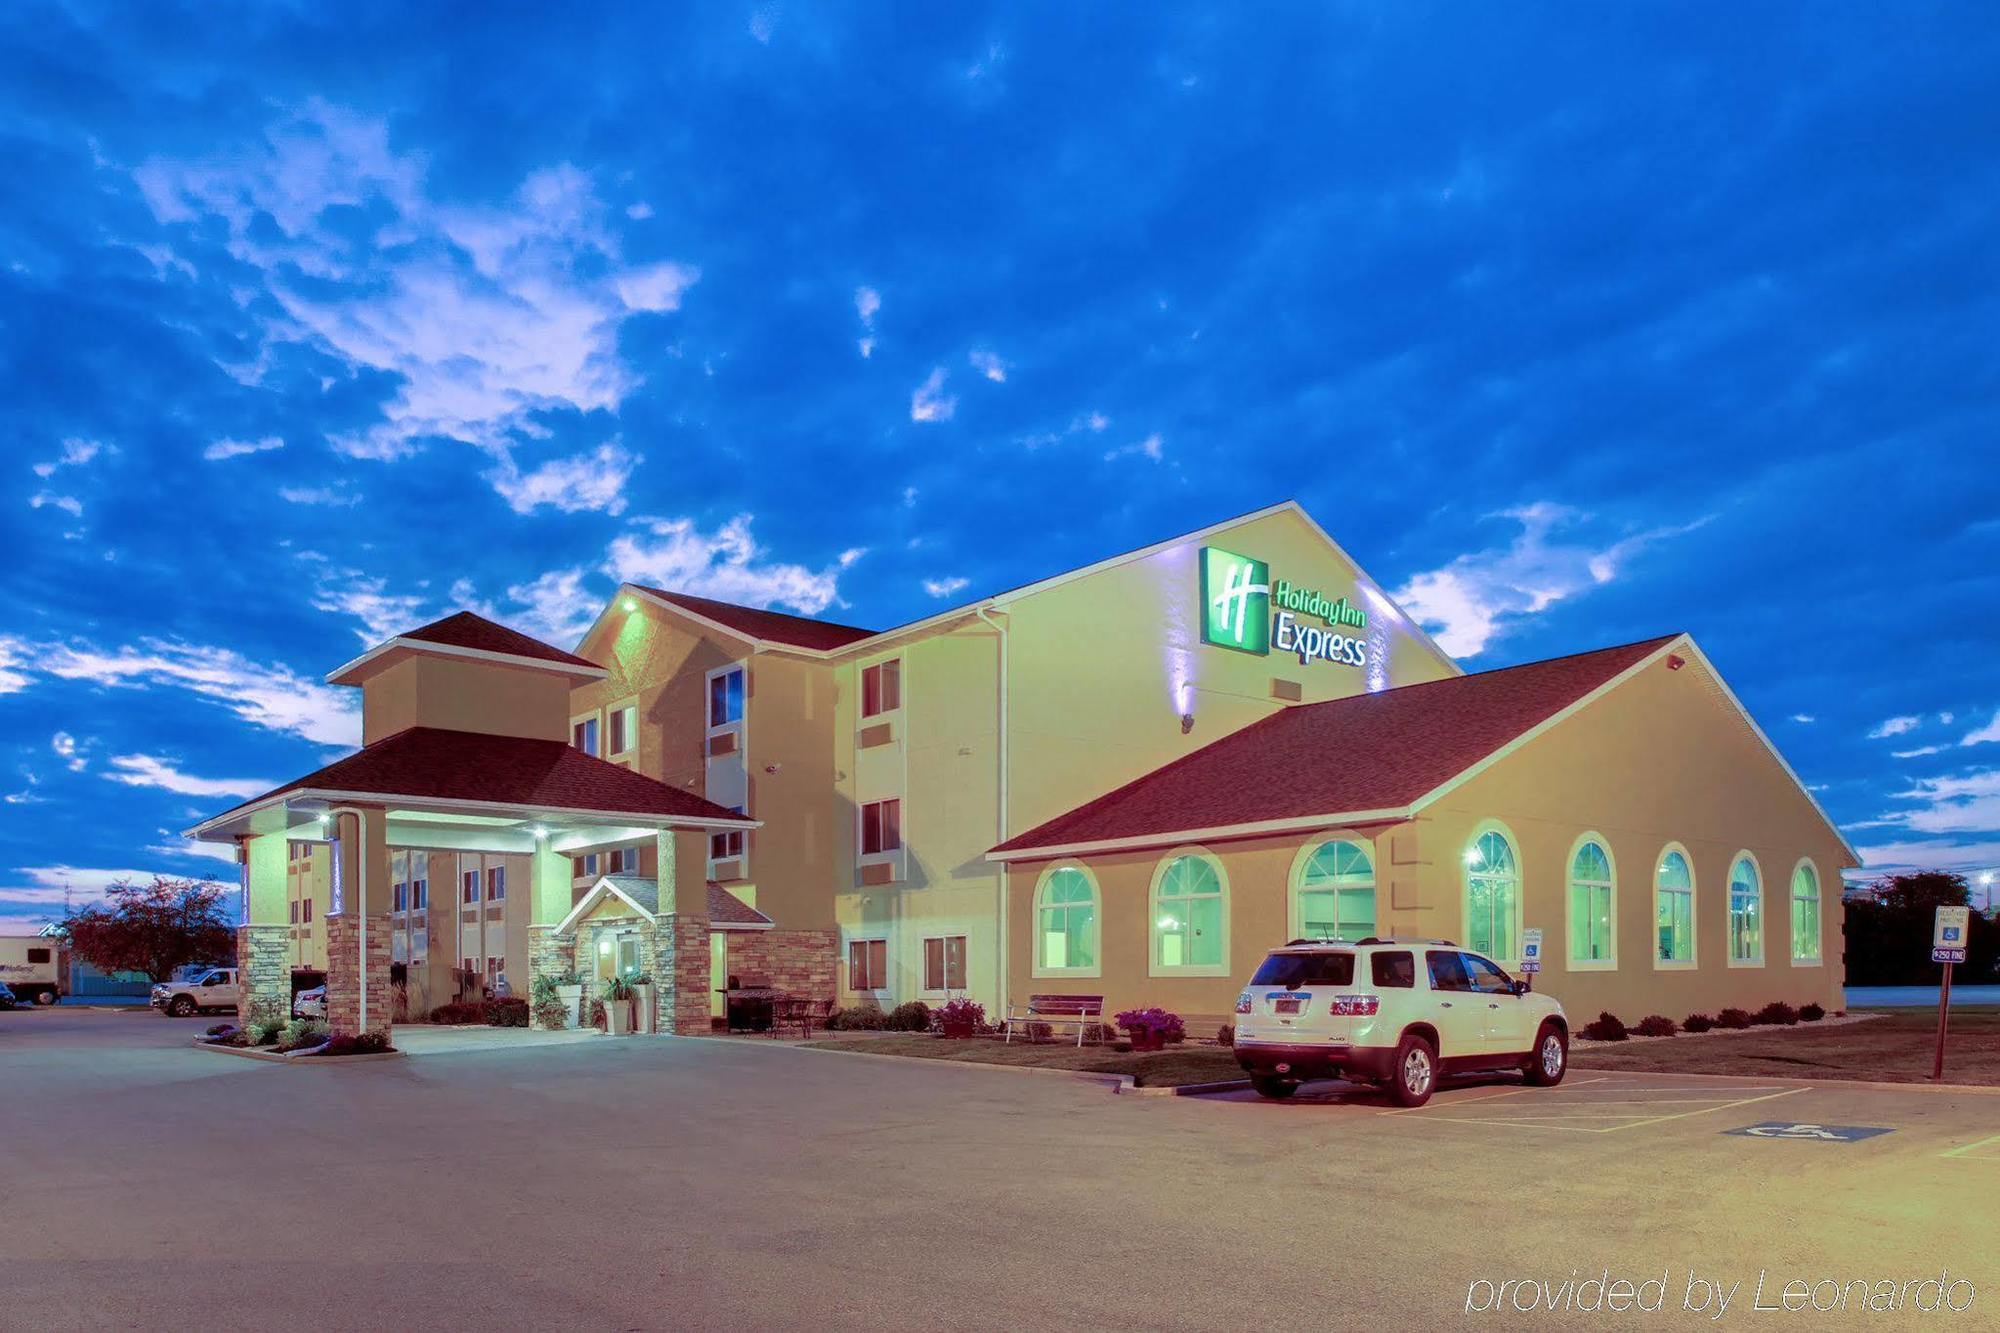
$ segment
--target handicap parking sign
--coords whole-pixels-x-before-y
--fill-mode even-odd
[[[1893,1132],[1890,1127],[1842,1126],[1800,1122],[1762,1122],[1758,1124],[1722,1131],[1727,1135],[1771,1139],[1797,1139],[1827,1142],[1852,1142]]]

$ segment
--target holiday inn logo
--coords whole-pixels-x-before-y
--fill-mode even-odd
[[[1200,591],[1203,608],[1202,642],[1258,655],[1268,655],[1271,618],[1271,590],[1268,563],[1212,546],[1200,549]]]

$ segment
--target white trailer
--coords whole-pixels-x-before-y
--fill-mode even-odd
[[[38,1005],[54,1005],[62,994],[60,967],[61,956],[60,941],[46,936],[0,935],[0,979],[23,1001],[31,1000]]]

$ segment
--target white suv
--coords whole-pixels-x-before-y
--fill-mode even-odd
[[[198,975],[195,979],[155,984],[151,989],[150,1005],[173,1017],[183,1017],[201,1010],[235,1009],[239,1004],[238,970],[231,968],[217,968]]]
[[[1559,1002],[1514,980],[1489,959],[1441,940],[1370,939],[1352,943],[1298,940],[1269,953],[1236,1004],[1235,1053],[1257,1092],[1272,1099],[1290,1096],[1304,1080],[1338,1077],[1389,1087],[1400,1104],[1415,1107],[1427,1103],[1441,1075],[1494,1070],[1522,1070],[1531,1084],[1553,1087],[1566,1073],[1569,1026]]]

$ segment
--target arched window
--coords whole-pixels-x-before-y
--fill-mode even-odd
[[[1221,976],[1227,969],[1226,931],[1227,919],[1226,888],[1219,863],[1203,852],[1174,854],[1163,861],[1155,875],[1152,898],[1152,963],[1154,972]]]
[[[1608,968],[1615,966],[1614,873],[1609,854],[1603,842],[1587,834],[1572,852],[1569,874],[1568,961],[1587,970],[1597,967]]]
[[[1732,864],[1729,881],[1729,925],[1730,961],[1732,965],[1761,965],[1763,958],[1761,879],[1754,857],[1742,852]]]
[[[1693,966],[1695,961],[1694,908],[1694,880],[1688,859],[1683,851],[1671,847],[1663,851],[1657,866],[1655,883],[1657,935],[1657,963],[1668,966]]]
[[[1791,886],[1791,937],[1792,958],[1795,963],[1818,963],[1821,959],[1821,907],[1820,888],[1815,868],[1810,861],[1802,860],[1794,870]]]
[[[1377,929],[1375,883],[1372,861],[1365,844],[1349,839],[1332,839],[1311,847],[1294,871],[1295,935],[1303,938],[1357,941],[1375,934]]]
[[[1071,974],[1097,975],[1099,928],[1096,886],[1087,871],[1076,865],[1059,865],[1050,868],[1043,876],[1037,893],[1034,968],[1036,975]]]
[[[1514,846],[1502,830],[1490,827],[1476,835],[1465,852],[1467,944],[1472,949],[1498,962],[1514,961],[1517,954],[1517,924],[1519,912],[1520,875]]]

